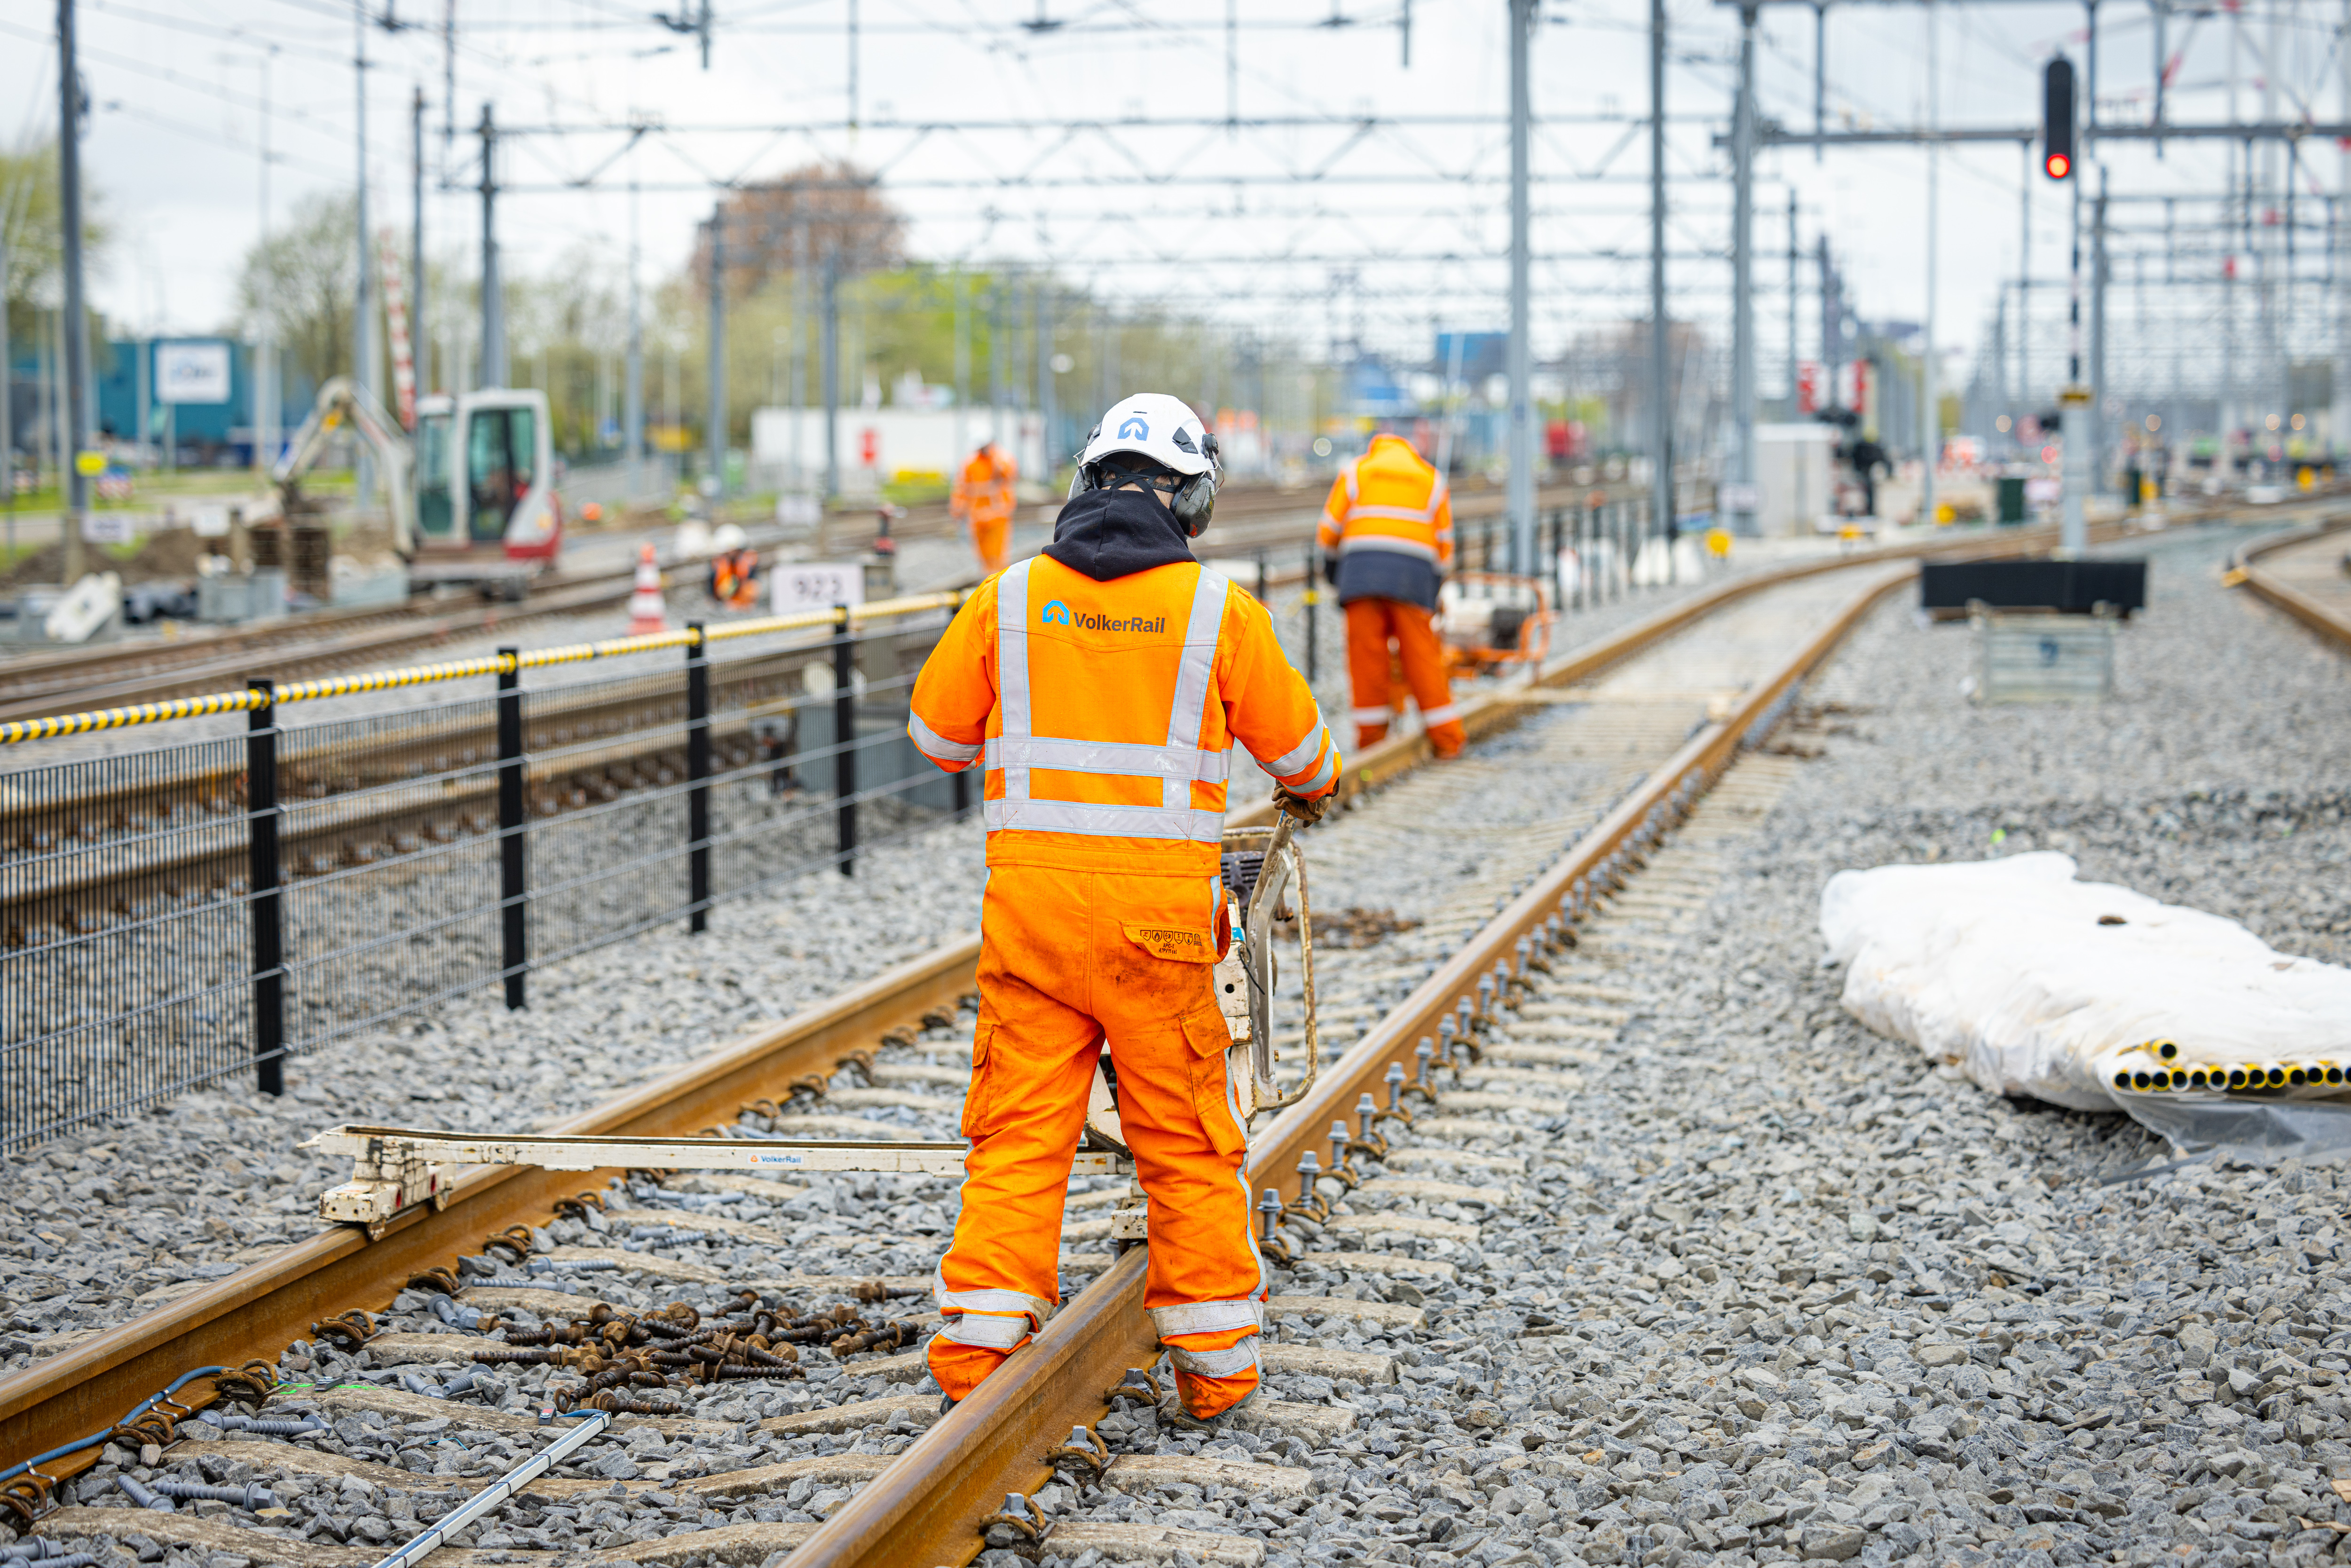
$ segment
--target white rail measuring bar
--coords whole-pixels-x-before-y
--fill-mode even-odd
[[[961,1176],[969,1145],[963,1141],[797,1141],[694,1137],[606,1137],[467,1133],[345,1124],[318,1134],[298,1147],[352,1157],[352,1179],[321,1196],[319,1213],[327,1221],[365,1226],[375,1234],[394,1216],[418,1205],[444,1206],[458,1166],[525,1166],[552,1170],[584,1171],[609,1168],[840,1172]],[[1088,1148],[1074,1155],[1072,1175],[1131,1174],[1132,1161],[1118,1151]]]

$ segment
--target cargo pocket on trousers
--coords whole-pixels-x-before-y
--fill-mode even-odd
[[[1179,1022],[1189,1051],[1189,1074],[1195,1109],[1206,1134],[1220,1157],[1232,1158],[1246,1149],[1246,1134],[1236,1115],[1228,1089],[1226,1054],[1234,1042],[1220,1013],[1212,1007],[1184,1017]]]
[[[960,1124],[962,1136],[976,1141],[991,1129],[989,1119],[994,1099],[990,1059],[995,1025],[982,1020],[976,1028],[972,1057],[972,1070],[964,1103]]]

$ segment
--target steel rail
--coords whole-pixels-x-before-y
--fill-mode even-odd
[[[2242,585],[2327,639],[2351,649],[2351,612],[2332,607],[2258,566],[2256,562],[2273,553],[2351,529],[2351,512],[2326,518],[2314,525],[2252,541],[2237,549],[2223,581],[2231,585]]]
[[[1043,1455],[1072,1426],[1098,1421],[1126,1368],[1149,1364],[1158,1354],[1157,1338],[1143,1308],[1145,1257],[1135,1248],[1048,1322],[1040,1333],[829,1518],[793,1554],[793,1568],[881,1568],[887,1563],[968,1562],[981,1545],[977,1521],[1011,1491],[1032,1493],[1052,1472]],[[1750,692],[1731,716],[1708,724],[1619,802],[1562,858],[1323,1071],[1315,1089],[1252,1139],[1246,1167],[1252,1184],[1283,1178],[1301,1153],[1322,1145],[1333,1120],[1344,1120],[1360,1094],[1376,1090],[1390,1062],[1412,1061],[1415,1046],[1466,999],[1479,1007],[1479,981],[1513,954],[1517,941],[1557,914],[1573,912],[1573,889],[1677,800],[1682,810],[1726,768],[1741,740],[1762,727],[1779,701],[1883,597],[1916,577],[1907,565],[1878,575],[1796,654]],[[1695,617],[1685,617],[1645,635],[1653,644]]]
[[[582,1183],[581,1174],[488,1166],[457,1179],[442,1208],[419,1208],[394,1220],[377,1241],[356,1229],[327,1230],[0,1381],[0,1465],[46,1451],[99,1429],[188,1366],[236,1364],[354,1305],[380,1304],[406,1280],[510,1225],[541,1218]],[[966,1561],[977,1548],[971,1524],[1008,1490],[1030,1490],[1041,1469],[1040,1434],[1068,1430],[1067,1411],[1100,1413],[1102,1392],[1154,1343],[1138,1338],[1148,1321],[1116,1303],[1140,1301],[1141,1260],[1129,1255],[1062,1311],[1026,1351],[1018,1375],[992,1377],[820,1529],[799,1563]],[[882,1035],[956,1001],[972,988],[980,947],[975,932],[549,1130],[580,1134],[688,1135],[732,1120],[746,1103],[775,1095],[808,1072],[830,1072]],[[1687,626],[1711,609],[1818,572],[1940,553],[2008,553],[2048,542],[2053,529],[2018,529],[1959,547],[1937,540],[1842,555],[1729,581],[1547,665],[1547,683],[1579,680]],[[1408,769],[1427,754],[1425,736],[1394,737],[1358,758],[1342,780],[1348,796]],[[1339,1091],[1329,1088],[1270,1127],[1254,1168],[1270,1169]],[[1524,707],[1489,695],[1468,702],[1464,722],[1479,734],[1503,727]],[[928,1499],[922,1475],[945,1454],[976,1480],[949,1498]],[[1685,755],[1727,758],[1740,727],[1739,718],[1701,731]],[[1405,1005],[1414,1019],[1431,1015],[1439,981],[1470,972],[1448,965]],[[1763,713],[1799,672],[1793,664],[1740,714]],[[96,1449],[53,1463],[44,1473],[64,1479],[95,1463]],[[1497,918],[1518,921],[1558,879],[1550,876]],[[1632,819],[1622,806],[1594,833],[1627,829]],[[1232,813],[1234,826],[1267,820],[1269,806]],[[208,1404],[210,1383],[198,1379],[183,1404]],[[1412,1026],[1401,1020],[1371,1039],[1405,1039]],[[1870,601],[1907,579],[1907,572],[1875,586]],[[937,1542],[939,1556],[918,1556],[916,1542]],[[1353,1070],[1324,1076],[1326,1085],[1357,1080]],[[1361,1066],[1364,1041],[1341,1060]]]
[[[510,1224],[544,1219],[555,1201],[616,1172],[590,1176],[517,1167],[483,1167],[459,1177],[441,1209],[423,1208],[392,1220],[381,1240],[347,1228],[322,1231],[143,1317],[123,1323],[0,1381],[0,1464],[37,1454],[106,1427],[146,1394],[192,1365],[232,1365],[307,1334],[311,1325],[356,1305],[379,1306],[411,1275],[439,1265]],[[829,1072],[891,1030],[917,1023],[925,1012],[952,1008],[971,985],[979,945],[976,934],[879,976],[549,1130],[577,1135],[690,1135],[734,1119],[747,1102],[775,1097],[810,1072]],[[210,1385],[202,1383],[183,1401],[202,1405]],[[67,1476],[80,1468],[60,1461],[53,1472]]]
[[[0,1462],[38,1453],[99,1427],[187,1365],[236,1364],[257,1349],[301,1336],[313,1322],[388,1296],[404,1280],[508,1225],[540,1218],[580,1184],[577,1176],[505,1166],[475,1172],[455,1185],[444,1210],[419,1210],[398,1220],[373,1244],[357,1230],[327,1231],[0,1382]],[[810,1071],[826,1071],[885,1031],[971,988],[980,946],[976,933],[741,1041],[714,1061],[693,1064],[554,1130],[580,1134],[687,1134],[731,1119],[744,1103],[774,1095]],[[1562,680],[1604,667],[1687,624],[1703,611],[1677,606],[1558,661]],[[1342,779],[1342,794],[1349,797],[1415,766],[1427,752],[1424,736],[1396,737],[1360,757]],[[1727,583],[1698,597],[1710,608],[1793,578],[1850,563],[1838,558]],[[1479,734],[1503,726],[1520,710],[1487,696],[1469,703],[1464,722]],[[1235,826],[1265,821],[1270,809],[1263,805],[1230,816]],[[1074,1303],[1054,1322],[1077,1327],[1086,1316]]]
[[[1391,1062],[1410,1062],[1415,1046],[1465,1000],[1479,1007],[1479,981],[1514,954],[1518,940],[1571,908],[1574,887],[1656,824],[1668,825],[1726,770],[1739,747],[1775,726],[1796,685],[1887,595],[1916,579],[1917,558],[1998,556],[2051,543],[2056,530],[2042,527],[1955,541],[1921,541],[1853,552],[1727,581],[1544,665],[1540,685],[1574,685],[1690,627],[1716,610],[1772,588],[1833,571],[1905,562],[1874,579],[1787,662],[1748,693],[1730,716],[1706,725],[1414,992],[1323,1070],[1317,1088],[1254,1138],[1246,1165],[1251,1178],[1286,1179],[1300,1153],[1321,1146],[1360,1094],[1375,1090]],[[793,1552],[792,1568],[880,1568],[908,1562],[962,1563],[976,1555],[983,1541],[977,1523],[1011,1491],[1032,1493],[1052,1472],[1043,1455],[1074,1426],[1098,1421],[1127,1367],[1151,1364],[1160,1348],[1143,1305],[1145,1255],[1134,1248],[1053,1316],[1033,1341],[913,1443],[889,1469],[854,1494]],[[1416,766],[1430,754],[1425,734],[1384,740],[1351,763],[1341,785],[1343,799]],[[1527,711],[1506,693],[1485,693],[1463,704],[1462,722],[1474,737],[1510,726]],[[1228,819],[1235,826],[1270,817],[1264,806]],[[2127,524],[2104,524],[2093,538],[2120,538]]]

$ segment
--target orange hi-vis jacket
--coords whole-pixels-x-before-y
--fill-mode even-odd
[[[1310,690],[1281,652],[1266,609],[1249,594],[1186,559],[1100,581],[1041,555],[1016,563],[966,601],[919,675],[913,695],[907,733],[926,757],[951,772],[981,763],[988,864],[1217,878],[1231,747],[1238,741],[1291,793],[1312,798],[1336,787],[1342,758]]]
[[[975,528],[1008,521],[1015,511],[1018,465],[1009,454],[993,441],[975,453],[958,473],[950,497],[951,515],[967,519]]]
[[[1453,557],[1453,533],[1448,488],[1443,476],[1401,437],[1384,434],[1374,437],[1365,454],[1343,465],[1335,478],[1318,525],[1319,548],[1339,557],[1342,600],[1363,596],[1349,591],[1351,578],[1364,580],[1371,593],[1435,605],[1435,583]],[[1405,557],[1424,570],[1387,570],[1394,563],[1369,559],[1350,570],[1350,558],[1359,555]],[[1426,582],[1426,593],[1400,589]]]

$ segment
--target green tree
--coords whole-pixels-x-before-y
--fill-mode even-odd
[[[24,140],[15,150],[0,151],[0,237],[5,244],[5,271],[0,290],[5,296],[11,344],[21,346],[41,329],[41,312],[56,308],[62,301],[62,238],[57,150],[54,137]],[[101,194],[84,170],[83,182],[85,271],[99,271],[105,259],[111,231],[103,220]]]
[[[235,329],[256,338],[266,319],[272,326],[279,355],[291,382],[315,385],[350,368],[352,315],[356,295],[357,202],[350,193],[312,193],[296,203],[289,222],[247,251],[237,282]]]

